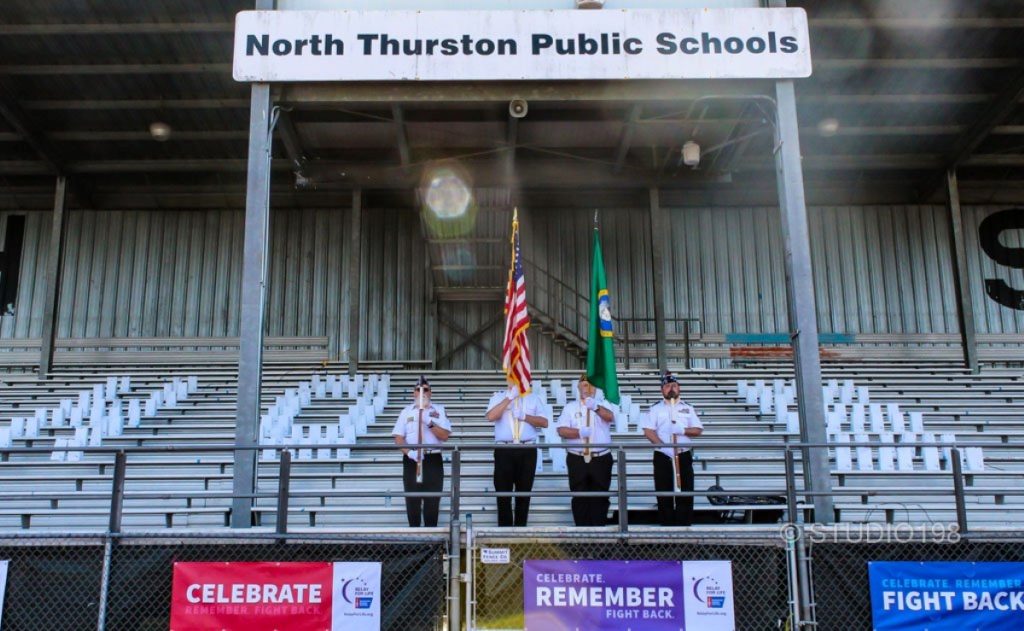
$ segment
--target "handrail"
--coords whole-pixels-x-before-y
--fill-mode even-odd
[[[523,257],[523,261],[531,270],[531,272],[535,271],[552,280],[563,288],[568,290],[578,298],[589,304],[589,298],[584,296],[576,289],[548,272],[527,258]]]
[[[0,454],[49,454],[56,451],[114,455],[115,466],[110,497],[110,533],[120,533],[125,498],[190,498],[196,496],[195,492],[125,493],[129,455],[142,453],[272,451],[279,453],[279,481],[277,494],[257,491],[245,494],[202,492],[202,498],[277,498],[277,518],[275,532],[286,534],[289,497],[449,497],[452,524],[459,520],[460,500],[467,497],[563,497],[568,496],[617,498],[619,503],[619,531],[628,532],[628,498],[668,496],[677,497],[708,497],[724,495],[743,497],[770,495],[784,496],[791,512],[790,521],[797,520],[791,510],[809,510],[812,498],[820,496],[837,497],[866,495],[863,490],[835,488],[822,492],[798,489],[795,462],[803,450],[835,448],[835,443],[803,443],[767,444],[762,441],[726,441],[697,445],[697,450],[706,451],[745,449],[783,451],[785,466],[779,470],[785,481],[785,488],[747,489],[743,491],[697,491],[665,492],[653,490],[628,490],[627,453],[637,451],[650,452],[655,446],[641,442],[592,444],[594,448],[615,450],[617,458],[616,488],[603,492],[571,493],[567,490],[519,492],[470,491],[461,489],[460,454],[473,451],[491,451],[497,447],[517,449],[539,449],[565,445],[561,443],[511,445],[482,441],[439,445],[398,445],[393,442],[237,446],[232,444],[174,445],[109,447],[13,447],[0,449]],[[304,449],[344,449],[358,451],[388,451],[424,447],[452,453],[450,490],[437,492],[359,491],[331,489],[293,492],[290,488],[291,452]],[[930,447],[950,449],[951,470],[931,472],[951,475],[954,504],[960,534],[966,534],[968,523],[967,496],[1005,495],[1024,495],[1024,491],[1000,488],[964,489],[963,478],[977,472],[962,472],[960,464],[960,449],[970,447],[994,447],[992,442],[960,441],[944,443],[918,441],[894,443],[868,441],[838,444],[844,447]],[[914,495],[949,496],[949,489],[915,489]],[[871,496],[885,492],[896,495],[902,490],[880,488],[871,490]],[[34,495],[59,500],[67,492]],[[752,506],[734,505],[733,510],[753,510]],[[1011,449],[1024,447],[999,443],[1000,448]],[[1024,471],[1002,473],[1024,477]],[[831,523],[833,516],[826,516],[823,521]],[[800,496],[804,500],[797,506]]]
[[[616,341],[622,341],[622,346],[624,350],[624,365],[626,369],[631,369],[631,354],[630,350],[633,342],[630,338],[630,329],[628,324],[636,322],[651,323],[656,322],[656,318],[618,317],[615,322],[626,325],[616,329],[622,332],[622,336],[616,335]],[[684,365],[686,370],[690,370],[692,366],[691,342],[692,338],[691,329],[691,323],[697,323],[699,327],[701,322],[700,318],[674,317],[676,318],[661,318],[664,323],[684,323]]]

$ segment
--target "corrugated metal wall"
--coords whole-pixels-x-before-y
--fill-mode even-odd
[[[984,279],[1002,279],[1011,287],[1024,291],[1024,270],[998,265],[982,250],[977,236],[980,224],[989,215],[1007,207],[973,207],[964,209],[964,229],[968,237],[966,242],[968,273],[971,280],[971,295],[975,313],[977,331],[981,333],[1024,333],[1024,312],[1007,308],[997,303],[987,296],[984,285]],[[1005,231],[1001,236],[1001,243],[1008,248],[1024,248],[1024,230]]]
[[[892,207],[821,207],[808,209],[819,325],[823,333],[958,333],[958,328],[950,258],[948,225],[945,208],[929,206],[900,206]],[[774,208],[679,208],[669,210],[672,244],[666,256],[670,270],[667,293],[667,317],[700,317],[705,332],[778,332],[786,330],[786,299],[779,212]],[[993,269],[994,264],[978,247],[977,227],[983,217],[996,209],[971,208],[964,211],[971,285],[979,333],[1024,333],[1024,314],[997,305],[984,294],[983,279],[994,273],[1023,288],[1021,270]]]
[[[242,211],[177,212],[77,211],[70,213],[58,331],[60,337],[208,337],[238,336],[243,226]],[[342,301],[348,293],[344,236],[350,210],[317,210],[273,211],[267,310],[267,334],[274,336],[329,336],[331,357],[339,357],[348,344]],[[415,214],[408,211],[369,209],[363,212],[362,280],[359,297],[363,315],[360,339],[364,359],[403,359],[428,357],[426,338],[428,273],[424,263],[426,254]],[[50,214],[28,213],[16,317],[4,316],[0,322],[0,337],[7,339],[37,338],[41,335],[45,260],[48,252]]]
[[[60,337],[237,336],[242,234],[242,212],[114,212],[74,211],[70,218],[59,328]],[[813,208],[809,211],[819,318],[823,333],[957,333],[945,208],[928,206]],[[666,317],[699,317],[707,333],[780,332],[786,330],[786,304],[778,210],[774,208],[667,208],[670,247],[666,250]],[[348,346],[343,305],[349,290],[344,270],[347,209],[273,212],[267,334],[275,336],[329,336],[332,356],[339,357]],[[368,209],[363,214],[361,354],[366,359],[428,359],[435,350],[429,304],[430,270],[417,216],[411,211]],[[553,278],[589,295],[592,210],[522,209],[524,255],[540,269],[528,276],[531,303],[544,312],[557,311]],[[601,209],[602,240],[616,316],[652,316],[649,216],[645,209]],[[972,297],[979,333],[1024,333],[1024,314],[998,305],[983,292],[985,278],[1002,278],[1015,288],[1024,288],[1024,271],[996,265],[978,246],[978,226],[984,217],[1002,207],[965,208],[965,228]],[[16,316],[0,318],[0,338],[37,338],[41,331],[45,258],[48,250],[49,213],[28,213]],[[500,305],[455,303],[441,306],[448,318],[469,332],[489,320]],[[534,334],[531,339],[537,368],[577,368],[580,362],[547,338]],[[491,369],[494,360],[470,345],[451,359],[450,367]],[[438,325],[438,349],[457,346],[459,336]],[[488,349],[500,348],[501,326],[496,326],[481,341]],[[1024,248],[1024,234],[1004,232],[1004,245]],[[571,324],[573,312],[563,307],[558,321]],[[585,316],[578,315],[575,330],[585,332]]]

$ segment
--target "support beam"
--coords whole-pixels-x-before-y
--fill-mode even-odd
[[[317,84],[287,84],[282,87],[282,103],[302,103],[310,107],[329,107],[336,104],[376,102],[381,103],[434,103],[442,101],[471,103],[505,101],[520,98],[530,101],[591,101],[596,102],[619,101],[633,102],[650,101],[688,101],[710,94],[723,95],[744,95],[752,93],[768,93],[771,82],[757,80],[740,82],[727,80],[684,81],[666,80],[634,81],[527,81],[437,82],[415,81],[382,83],[378,82],[323,83]],[[230,74],[230,64],[225,73]]]
[[[809,233],[803,183],[794,85],[792,81],[778,81],[777,86],[777,115],[775,145],[777,184],[782,219],[781,224],[784,244],[787,296],[791,339],[793,343],[795,377],[802,442],[825,444],[826,437],[814,289]],[[802,455],[804,486],[807,491],[824,494],[832,489],[827,449],[804,449]],[[813,499],[816,522],[831,523],[834,519],[832,497],[817,495]]]
[[[493,360],[499,368],[503,362],[500,357],[481,343],[477,338],[484,330],[494,325],[494,321],[487,324],[485,329],[481,329],[474,333],[471,333],[459,325],[451,321],[441,314],[439,309],[438,314],[438,323],[443,325],[461,337],[464,341],[455,348],[459,350],[468,344],[473,346]],[[455,352],[450,351],[437,360],[437,364]],[[504,316],[496,317],[497,321],[501,321]]]
[[[619,173],[623,167],[630,148],[635,131],[637,122],[641,116],[642,108],[639,104],[634,104],[630,109],[628,116],[621,134],[615,157],[615,164],[613,168],[613,173]]]
[[[233,66],[229,63],[137,63],[133,64],[119,63],[117,64],[36,64],[0,65],[0,75],[16,76],[67,76],[82,75],[86,76],[109,75],[157,75],[180,74],[210,74],[231,76]]]
[[[912,71],[961,70],[1018,68],[1023,64],[1020,58],[1001,57],[988,58],[978,57],[935,57],[925,58],[917,57],[895,58],[888,57],[876,58],[851,57],[847,58],[819,58],[814,59],[814,71],[831,70],[839,71],[852,70],[908,70]]]
[[[660,204],[659,192],[657,187],[650,187],[649,192],[649,207],[650,215],[652,284],[654,312],[656,356],[658,369],[661,374],[667,369],[668,360],[667,355],[665,321],[665,302],[663,289],[665,232],[668,224],[664,219],[664,212]]]
[[[358,370],[360,346],[360,323],[361,293],[360,289],[361,275],[361,233],[362,193],[361,189],[355,189],[352,193],[352,203],[349,236],[347,262],[348,274],[348,290],[346,294],[346,309],[349,328],[348,333],[348,372],[350,376],[354,376]]]
[[[279,134],[286,153],[295,171],[300,172],[307,160],[305,153],[302,147],[301,139],[292,120],[290,112],[281,110],[279,116],[276,128]]]
[[[1004,85],[1003,89],[989,107],[954,144],[949,155],[949,166],[954,169],[967,160],[988,136],[992,133],[993,129],[1005,120],[1021,103],[1024,98],[1024,70],[1020,70]]]
[[[196,21],[188,22],[89,23],[17,24],[0,25],[0,36],[80,35],[156,34],[167,34],[176,35],[188,33],[231,33],[235,30],[233,22],[209,22]]]
[[[2,78],[2,73],[0,73],[0,117],[8,123],[22,140],[29,145],[38,156],[45,166],[45,171],[54,176],[63,173],[62,164],[63,160],[44,138],[33,130],[19,104],[13,92]]]
[[[494,359],[495,355],[478,340],[482,335],[504,320],[504,315],[500,314],[486,322],[475,331],[466,335],[465,330],[459,327],[446,318],[442,318],[442,323],[462,337],[464,339],[454,347],[446,352],[440,357],[436,359],[436,364],[441,364],[471,344]]]
[[[514,182],[516,173],[516,152],[518,140],[519,122],[520,119],[509,115],[507,120],[506,139],[506,144],[507,150],[504,155],[505,163],[505,176],[509,182]]]
[[[946,173],[947,203],[950,231],[950,240],[953,276],[959,326],[965,366],[973,373],[979,372],[974,313],[971,298],[962,215],[956,171],[951,170]]]
[[[404,118],[404,113],[400,104],[392,104],[392,114],[395,130],[396,140],[400,163],[403,168],[409,166],[411,160],[407,129]]]
[[[269,234],[269,206],[271,155],[271,101],[269,84],[255,83],[251,89],[250,124],[241,299],[237,410],[236,415],[235,446],[251,448],[234,453],[232,510],[230,523],[232,528],[247,528],[252,526],[252,495],[256,488],[256,465],[258,437],[261,402],[261,378]]]
[[[63,99],[22,100],[22,105],[25,110],[32,111],[123,110],[154,110],[239,109],[248,108],[250,100],[234,98],[199,98],[195,99]]]
[[[41,335],[41,353],[38,377],[42,379],[47,377],[52,370],[57,328],[62,268],[62,263],[66,232],[66,217],[67,181],[65,176],[57,176],[56,183],[46,275],[45,298],[43,316],[43,327]]]
[[[960,166],[979,161],[971,159],[974,153],[992,133],[994,129],[1008,118],[1020,104],[1024,96],[1024,71],[1017,65],[1017,70],[983,114],[974,119],[974,123],[955,141],[947,155],[945,162],[945,172],[956,171]],[[936,196],[941,189],[947,186],[948,179],[944,172],[943,176],[932,179],[922,189],[922,199],[928,200]],[[994,159],[987,162],[983,161],[977,166],[1018,166],[1024,163],[1024,156],[1014,156],[1010,155],[1004,164],[998,159],[1002,156],[990,156]],[[977,156],[981,160],[985,156]]]
[[[795,377],[800,421],[801,441],[823,444],[827,442],[819,351],[814,284],[812,272],[810,240],[803,178],[795,88],[792,80],[776,81],[775,165],[785,257],[787,298],[791,338],[793,343]],[[817,493],[831,492],[831,478],[828,450],[819,448],[802,450],[802,471],[805,490]],[[831,524],[834,520],[834,504],[831,496],[815,495],[813,499],[815,522]],[[767,7],[785,8],[786,0],[767,0]]]

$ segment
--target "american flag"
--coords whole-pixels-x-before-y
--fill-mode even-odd
[[[527,337],[530,320],[527,308],[525,283],[520,246],[518,217],[516,208],[513,215],[512,232],[512,260],[506,294],[504,311],[506,316],[506,323],[502,359],[502,365],[509,383],[518,387],[520,392],[525,394],[530,391],[531,377],[530,354]]]

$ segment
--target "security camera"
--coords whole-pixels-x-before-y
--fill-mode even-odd
[[[528,112],[528,102],[524,99],[513,99],[509,104],[509,115],[514,118],[520,119],[525,118]]]
[[[576,0],[576,9],[600,9],[605,5],[605,0]]]

